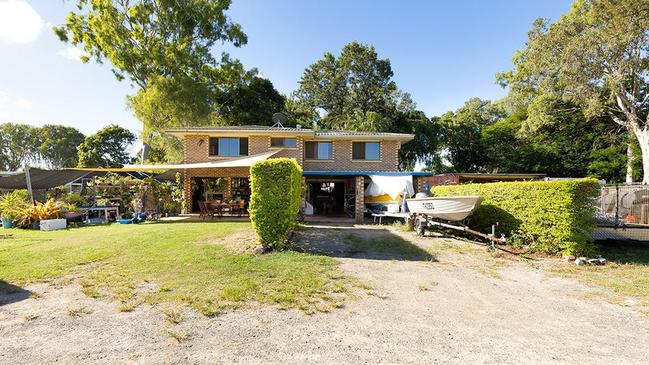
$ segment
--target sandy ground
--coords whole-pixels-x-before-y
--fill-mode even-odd
[[[344,271],[374,286],[373,295],[361,293],[342,308],[326,313],[307,315],[299,311],[268,308],[233,310],[210,319],[188,311],[179,325],[166,322],[160,308],[144,305],[131,312],[118,312],[116,303],[85,297],[75,284],[60,286],[37,284],[25,289],[42,294],[37,298],[23,299],[25,292],[19,292],[0,298],[9,303],[0,306],[0,364],[81,363],[442,363],[549,363],[632,364],[645,363],[649,357],[649,319],[631,308],[612,304],[590,293],[602,291],[548,273],[541,264],[508,258],[496,258],[468,243],[445,238],[419,238],[407,233],[379,230],[373,227],[335,228],[309,227],[296,235],[304,247],[325,252],[340,259]],[[377,252],[354,252],[343,239],[350,233],[374,240],[388,234],[398,235],[432,251],[434,256],[419,260],[391,260]],[[171,338],[170,332],[188,336],[181,343]],[[72,312],[88,312],[73,317]]]

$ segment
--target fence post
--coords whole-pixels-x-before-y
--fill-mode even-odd
[[[616,188],[615,207],[615,225],[616,227],[620,225],[619,220],[619,185],[620,184],[616,183]]]

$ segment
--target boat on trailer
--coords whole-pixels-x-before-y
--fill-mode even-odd
[[[483,199],[479,196],[455,196],[451,197],[426,197],[407,199],[406,200],[411,216],[416,233],[423,236],[427,228],[433,226],[461,231],[481,237],[488,240],[493,244],[504,244],[506,241],[504,236],[496,237],[495,230],[496,225],[492,225],[492,231],[488,234],[476,231],[461,223],[472,214],[480,205]]]
[[[481,196],[455,196],[453,197],[430,197],[406,199],[409,211],[416,214],[424,214],[434,219],[439,219],[447,221],[463,221],[477,209],[482,201]]]

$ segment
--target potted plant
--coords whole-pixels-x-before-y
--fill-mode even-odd
[[[4,229],[13,228],[13,222],[19,218],[23,209],[28,203],[27,193],[20,190],[17,190],[10,193],[0,196],[0,218]]]

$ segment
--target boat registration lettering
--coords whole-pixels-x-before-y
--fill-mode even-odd
[[[429,202],[427,203],[422,203],[423,207],[427,209],[434,210],[434,204]]]

